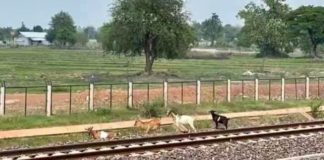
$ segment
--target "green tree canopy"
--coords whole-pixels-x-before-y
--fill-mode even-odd
[[[77,29],[76,38],[76,44],[81,45],[79,46],[84,47],[88,41],[89,39],[88,40],[88,35],[86,34],[85,29],[84,29],[80,27]]]
[[[211,46],[214,46],[215,42],[216,39],[221,35],[222,27],[222,23],[219,17],[216,13],[213,13],[211,18],[208,19],[203,22],[202,23],[202,30],[204,38],[205,39],[210,41],[211,42]]]
[[[262,5],[259,6],[252,2],[245,6],[245,9],[241,10],[238,14],[240,18],[244,19],[245,23],[240,35],[240,44],[249,45],[254,44],[258,46],[261,52],[261,56],[278,56],[280,57],[285,56],[294,49],[288,35],[287,28],[284,18],[288,13],[290,9],[284,0],[262,0],[266,6]]]
[[[37,25],[33,27],[33,31],[36,32],[43,32],[44,31],[42,27],[39,25]]]
[[[202,29],[202,27],[201,23],[197,22],[194,21],[192,24],[192,26],[194,29],[196,33],[196,36],[199,41],[203,39],[204,37]]]
[[[25,25],[23,21],[21,27],[16,30],[19,32],[27,32],[31,30],[25,26]]]
[[[319,45],[324,43],[324,7],[304,6],[301,7],[291,12],[287,18],[287,21],[289,25],[289,29],[293,35],[293,36],[297,38],[300,45],[303,50],[307,52],[311,51],[313,57],[319,57],[317,50],[317,49]]]
[[[0,41],[8,41],[12,39],[12,34],[14,31],[12,28],[8,27],[4,28],[0,28]]]
[[[97,32],[96,28],[92,26],[89,26],[84,29],[84,33],[86,34],[88,39],[97,39]]]
[[[144,52],[146,60],[145,72],[151,74],[154,61],[159,57],[174,58],[180,57],[186,54],[186,52],[195,39],[193,29],[188,23],[188,17],[183,9],[183,0],[116,0],[112,9],[112,15],[113,21],[109,24],[105,25],[102,29],[103,39],[103,46],[106,51],[114,51],[113,53],[132,55],[140,54]]]
[[[52,16],[52,20],[50,24],[50,28],[48,31],[47,40],[48,40],[57,44],[62,47],[63,47],[75,44],[76,40],[76,28],[74,24],[74,22],[72,18],[68,13],[62,11],[53,17]]]

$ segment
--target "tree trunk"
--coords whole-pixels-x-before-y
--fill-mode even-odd
[[[318,45],[316,41],[313,33],[312,30],[309,29],[308,32],[311,42],[313,47],[311,55],[312,58],[318,58],[317,51],[317,47]]]
[[[313,44],[313,58],[319,58],[319,56],[317,52],[317,47],[318,45],[317,44]]]
[[[152,74],[152,70],[154,62],[157,57],[156,45],[157,43],[157,36],[153,35],[149,33],[149,34],[146,35],[145,40],[145,44],[144,49],[146,61],[145,70],[145,72],[149,74],[150,75]]]
[[[215,42],[215,38],[213,37],[212,36],[211,43],[211,47],[214,47]]]

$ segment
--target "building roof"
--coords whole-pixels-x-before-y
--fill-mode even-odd
[[[20,32],[21,35],[27,38],[40,39],[45,39],[47,33],[45,32]]]

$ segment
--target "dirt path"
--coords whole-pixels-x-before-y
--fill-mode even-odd
[[[30,137],[37,136],[56,135],[61,134],[78,133],[85,132],[85,128],[92,126],[97,130],[108,130],[119,129],[132,128],[134,123],[134,121],[126,121],[122,122],[119,122],[99,124],[76,125],[72,126],[53,127],[49,128],[30,129],[16,130],[4,131],[0,131],[0,139]],[[226,116],[230,118],[253,117],[271,115],[284,115],[298,113],[303,113],[310,112],[310,111],[309,107],[305,108],[298,108],[284,109],[265,111],[242,112],[236,113],[231,113],[223,114]],[[203,115],[199,116],[194,116],[196,120],[211,120],[211,116],[209,115]],[[170,118],[162,118],[162,124],[164,125],[168,125],[173,123],[172,119]],[[324,107],[322,107],[321,110],[324,110]]]

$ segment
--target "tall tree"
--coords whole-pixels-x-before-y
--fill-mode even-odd
[[[205,39],[210,41],[211,42],[211,46],[214,46],[216,38],[220,36],[222,28],[222,23],[219,17],[216,13],[213,13],[211,18],[208,19],[203,22],[202,23],[202,31]]]
[[[27,32],[31,30],[25,26],[25,25],[23,21],[21,27],[16,30],[19,32]]]
[[[284,18],[288,13],[290,9],[284,0],[263,0],[265,6],[261,5],[257,6],[256,4],[252,2],[245,6],[245,9],[241,10],[238,14],[240,18],[244,19],[245,23],[243,28],[239,37],[245,41],[244,43],[245,45],[250,44],[248,45],[254,44],[258,46],[260,50],[262,56],[279,56],[277,57],[287,56],[287,53],[292,51],[293,47],[291,42],[288,36],[287,27]]]
[[[44,31],[42,27],[39,25],[35,26],[33,28],[34,33],[35,32],[43,32]]]
[[[80,27],[78,27],[76,35],[76,43],[82,46],[85,46],[89,39],[88,40],[88,35],[86,34],[85,29],[84,29]]]
[[[14,30],[10,27],[6,27],[4,28],[0,28],[0,40],[3,41],[8,41],[12,39],[12,35],[11,34]]]
[[[112,9],[112,15],[113,19],[112,22],[104,27],[102,32],[107,40],[103,40],[104,48],[107,51],[114,51],[114,53],[123,53],[129,55],[135,55],[144,52],[146,61],[145,70],[148,74],[152,74],[152,68],[155,61],[158,57],[175,58],[180,57],[186,54],[186,52],[195,39],[193,29],[188,23],[188,17],[183,9],[184,4],[183,0],[116,0]]]
[[[241,27],[237,26],[233,26],[229,24],[225,24],[227,25],[223,26],[223,33],[222,31],[224,40],[226,43],[230,43],[236,41],[241,30]]]
[[[301,48],[305,51],[309,51],[310,48],[311,52],[311,56],[314,57],[320,57],[318,54],[317,49],[319,45],[324,43],[324,7],[318,6],[320,7],[308,6],[303,6],[291,12],[287,18],[287,21],[289,25],[289,28],[294,37],[296,37],[300,43]]]
[[[196,33],[196,35],[198,39],[198,40],[202,40],[204,37],[202,29],[202,24],[198,22],[195,22],[195,20],[192,24],[192,26],[194,29]]]
[[[61,12],[52,17],[52,20],[50,24],[50,28],[48,31],[47,40],[49,40],[51,42],[55,42],[62,47],[68,46],[70,45],[74,45],[76,41],[76,28],[74,24],[74,22],[71,16],[66,12],[61,11]]]
[[[89,26],[84,29],[84,33],[86,34],[88,39],[96,39],[97,37],[97,33],[96,29],[92,26]]]

